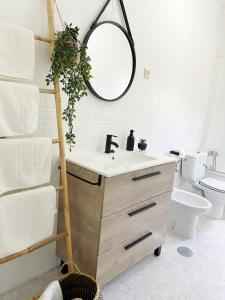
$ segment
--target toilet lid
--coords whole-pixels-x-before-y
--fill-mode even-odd
[[[199,183],[201,183],[199,184],[210,189],[221,193],[225,193],[225,182],[223,181],[211,178],[206,178],[202,179]]]

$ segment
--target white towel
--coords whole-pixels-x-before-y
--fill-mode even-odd
[[[39,99],[39,91],[38,87],[29,84],[3,81],[0,81],[0,137],[9,136],[24,135],[33,133],[37,128],[38,119]]]
[[[47,238],[53,235],[54,226],[56,210],[56,189],[52,186],[48,186],[40,188],[4,196],[0,196],[0,258],[4,257],[23,250],[30,246]]]
[[[59,281],[52,281],[47,287],[44,292],[39,299],[40,300],[63,300],[63,296],[62,291],[60,286]]]
[[[0,23],[0,78],[6,79],[33,80],[35,61],[34,35],[32,31],[9,24],[5,23]]]
[[[24,139],[0,139],[0,194],[4,193],[8,191],[36,186],[48,183],[50,182],[51,163],[52,145],[52,140],[49,138],[28,138]]]

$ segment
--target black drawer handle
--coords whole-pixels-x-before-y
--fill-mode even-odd
[[[126,250],[128,250],[135,246],[146,239],[152,235],[152,232],[150,232],[148,233],[142,237],[133,242],[123,248]]]
[[[138,177],[135,177],[131,180],[136,181],[137,181],[152,177],[162,174],[160,173],[162,172],[158,171],[156,172],[155,172],[143,175]]]
[[[137,210],[127,214],[131,217],[132,217],[140,213],[145,211],[146,210],[150,209],[156,206],[158,204],[156,203],[152,203],[148,205]]]

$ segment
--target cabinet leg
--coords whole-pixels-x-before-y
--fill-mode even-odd
[[[160,257],[161,253],[162,246],[158,247],[160,248],[155,249],[154,254],[154,255],[158,257],[159,255]]]

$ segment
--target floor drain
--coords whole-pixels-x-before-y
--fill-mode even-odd
[[[177,250],[177,252],[181,255],[185,257],[192,257],[193,255],[193,251],[187,247],[178,247]]]

